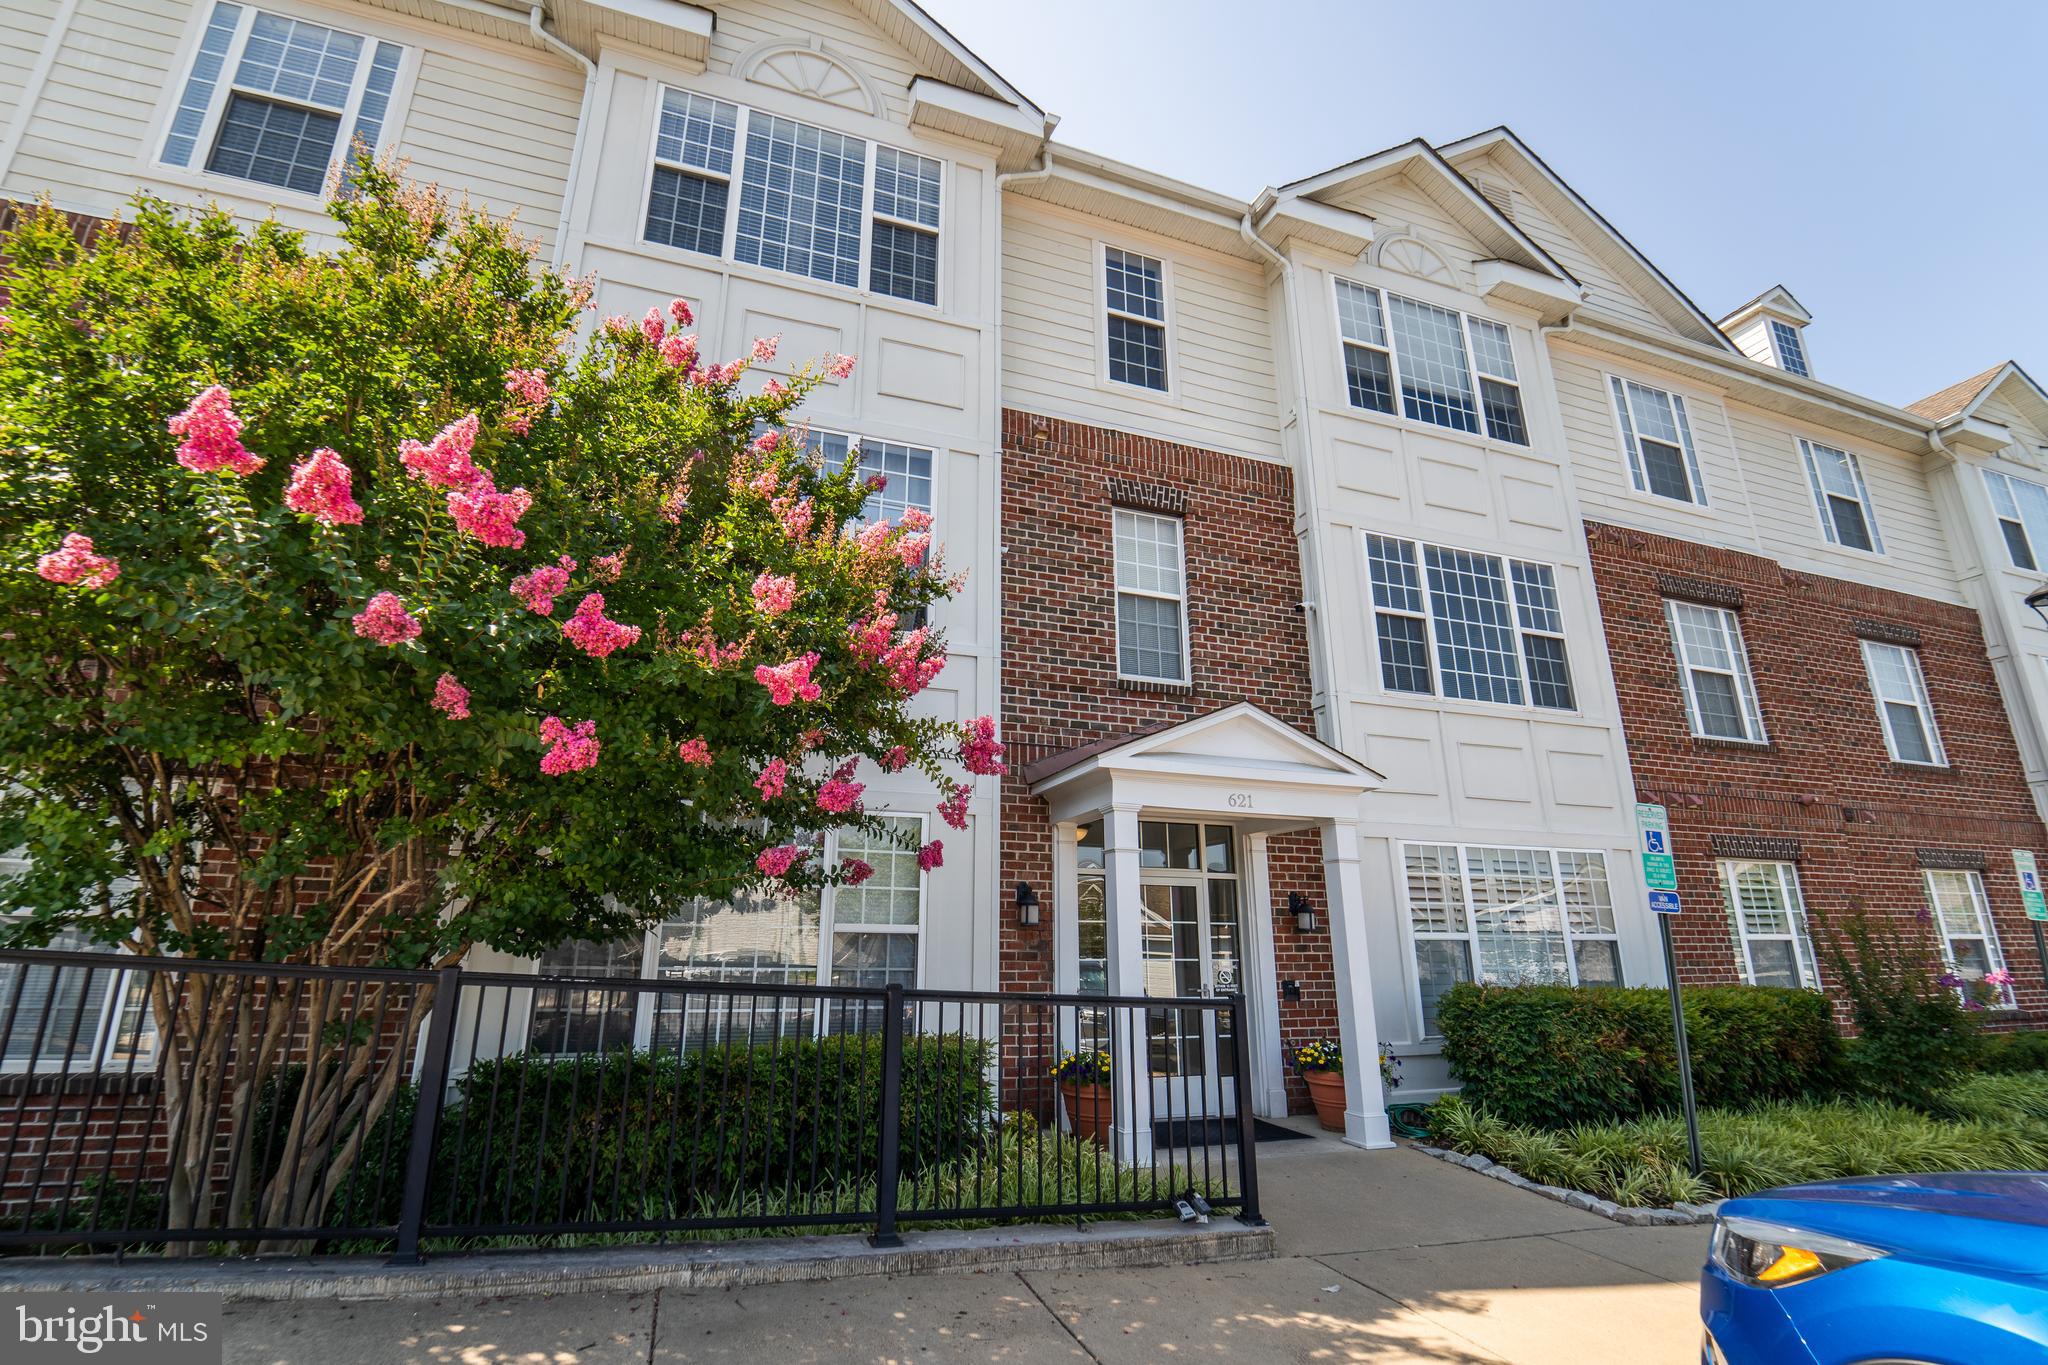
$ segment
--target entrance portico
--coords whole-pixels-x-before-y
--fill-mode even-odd
[[[1181,1033],[1175,1023],[1153,1021],[1152,1038],[1113,1049],[1121,1064],[1143,1055],[1156,1080],[1163,1066],[1197,1069],[1214,1115],[1287,1112],[1268,842],[1273,835],[1313,829],[1320,834],[1327,933],[1347,1079],[1345,1140],[1363,1147],[1392,1145],[1377,1064],[1379,1046],[1371,995],[1358,831],[1360,796],[1381,784],[1380,775],[1247,701],[1187,721],[1111,737],[1048,756],[1020,772],[1031,793],[1045,802],[1053,829],[1055,989],[1125,996],[1245,993],[1251,1064],[1249,1077],[1224,1076],[1216,1039]],[[1119,1077],[1116,1147],[1128,1159],[1149,1160],[1152,1140],[1150,1086]],[[1083,953],[1083,903],[1101,927]]]

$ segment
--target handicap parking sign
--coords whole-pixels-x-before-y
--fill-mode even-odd
[[[1664,830],[1650,829],[1644,832],[1645,846],[1645,851],[1652,853],[1666,853]]]
[[[1653,889],[1648,892],[1649,907],[1653,913],[1674,915],[1681,912],[1680,897],[1676,891]]]

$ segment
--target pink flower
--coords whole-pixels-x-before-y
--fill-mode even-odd
[[[826,372],[834,379],[844,380],[850,377],[856,362],[856,357],[849,354],[838,354],[827,358],[825,365]]]
[[[531,495],[521,487],[506,493],[496,491],[493,479],[487,471],[478,470],[476,480],[466,489],[450,492],[447,498],[447,509],[458,528],[489,546],[517,549],[525,544],[525,534],[515,524],[532,505]]]
[[[920,532],[929,530],[933,523],[933,519],[930,513],[920,508],[910,507],[905,510],[900,519],[900,525],[907,531]]]
[[[749,449],[756,455],[763,455],[773,452],[783,440],[783,433],[771,428],[763,431],[752,440]]]
[[[955,829],[964,830],[967,826],[967,808],[972,796],[972,788],[965,784],[955,785],[950,794],[936,809],[944,822]]]
[[[793,844],[780,846],[763,850],[756,859],[756,867],[767,876],[778,878],[782,877],[803,857],[803,849]]]
[[[759,792],[759,799],[764,803],[780,796],[785,789],[788,772],[787,763],[780,757],[771,760],[761,769],[753,783]]]
[[[1993,987],[2002,988],[2009,986],[2013,983],[2015,977],[2008,971],[2002,968],[1987,971],[1981,979],[1985,984]]]
[[[821,687],[811,680],[811,672],[821,657],[813,651],[778,666],[758,665],[754,674],[756,681],[770,690],[772,703],[784,707],[799,698],[806,701],[817,701],[821,695]]]
[[[576,560],[564,554],[555,565],[542,565],[512,580],[509,589],[535,613],[546,617],[552,614],[555,598],[567,588],[570,574],[576,567]]]
[[[687,371],[694,367],[699,355],[697,340],[694,335],[671,334],[659,341],[659,352],[663,361],[671,367]]]
[[[694,371],[691,376],[693,382],[702,387],[726,387],[735,382],[744,368],[744,362],[735,360],[724,365],[713,365]]]
[[[604,616],[604,599],[602,594],[593,592],[585,596],[570,619],[563,624],[563,633],[573,643],[594,657],[604,658],[617,649],[635,644],[642,635],[641,627],[619,623]]]
[[[586,720],[567,726],[555,715],[549,715],[541,722],[540,738],[551,746],[539,763],[542,774],[552,776],[587,769],[596,765],[602,745],[595,738],[596,721]]]
[[[786,497],[775,500],[774,510],[788,539],[797,540],[808,534],[815,520],[815,509],[809,497],[792,501]]]
[[[120,566],[116,559],[96,553],[93,540],[81,534],[71,533],[65,536],[58,550],[43,555],[37,560],[36,571],[40,577],[54,583],[96,589],[110,585],[120,574]]]
[[[601,582],[616,582],[623,573],[626,555],[625,550],[617,553],[595,557],[592,562],[592,568],[595,575]]]
[[[751,589],[753,600],[762,613],[772,618],[787,612],[794,606],[798,586],[793,578],[762,572],[755,580]]]
[[[943,845],[941,840],[933,840],[919,849],[917,853],[917,862],[922,871],[929,872],[941,866],[943,862]]]
[[[882,760],[881,766],[887,771],[892,773],[900,771],[909,764],[909,754],[907,748],[901,744],[891,748]]]
[[[640,329],[647,342],[651,344],[659,344],[666,332],[666,323],[659,309],[650,307],[641,322]]]
[[[1002,760],[1005,747],[996,737],[995,721],[991,715],[981,715],[963,726],[963,736],[960,748],[960,761],[969,772],[984,775],[1002,775],[1008,770]]]
[[[505,390],[524,404],[537,406],[548,402],[551,395],[548,377],[544,370],[537,368],[510,368],[505,373]]]
[[[472,413],[447,425],[426,445],[410,439],[402,440],[399,447],[402,462],[413,476],[437,487],[460,490],[469,488],[481,474],[469,457],[480,426],[476,414]]]
[[[775,336],[755,339],[752,344],[752,358],[758,362],[772,361],[776,354],[780,333]]]
[[[668,311],[679,327],[687,327],[693,324],[694,318],[691,308],[685,299],[678,297],[671,300],[668,306]]]
[[[293,511],[329,525],[360,524],[364,513],[351,496],[351,471],[333,449],[319,448],[307,459],[293,467],[284,502]]]
[[[770,398],[779,398],[790,391],[787,385],[777,379],[769,379],[763,386],[763,396]]]
[[[895,544],[893,548],[899,559],[906,568],[914,568],[923,563],[930,548],[931,540],[929,533],[921,532],[902,536]]]
[[[450,719],[468,719],[470,694],[467,688],[461,685],[452,673],[444,672],[437,680],[431,705],[446,714]]]
[[[713,762],[713,756],[706,740],[700,736],[681,742],[678,747],[678,755],[684,763],[695,766],[710,766]]]
[[[858,858],[849,858],[842,861],[841,868],[844,884],[850,886],[859,886],[873,876],[875,870],[872,865]]]
[[[889,551],[889,542],[893,527],[886,519],[868,523],[854,534],[854,543],[864,556],[877,557]]]
[[[359,636],[387,646],[393,646],[417,637],[423,627],[406,609],[401,600],[393,593],[385,591],[373,595],[363,611],[352,618],[353,631]]]
[[[170,433],[184,438],[176,451],[179,464],[200,474],[224,469],[241,476],[249,476],[263,467],[265,461],[249,452],[238,439],[244,423],[233,411],[228,390],[216,384],[199,393],[184,411],[167,422]]]
[[[857,807],[865,785],[836,775],[820,787],[817,797],[818,808],[831,813],[843,813]]]
[[[634,325],[627,316],[615,314],[606,317],[602,325],[605,333],[615,338],[622,338],[631,334],[634,330]]]
[[[906,636],[882,655],[880,663],[890,676],[891,685],[904,695],[911,696],[921,692],[945,666],[944,655],[924,656],[922,652],[927,640],[927,628],[920,627]]]

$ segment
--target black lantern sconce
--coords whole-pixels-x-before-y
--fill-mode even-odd
[[[1038,925],[1040,918],[1040,903],[1038,895],[1028,883],[1020,881],[1015,888],[1015,903],[1018,913],[1018,921],[1021,926],[1032,927]]]
[[[1303,933],[1312,933],[1318,930],[1318,919],[1312,903],[1299,891],[1289,891],[1287,899],[1287,908],[1293,916],[1297,930]]]

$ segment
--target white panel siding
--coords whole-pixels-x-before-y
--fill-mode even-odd
[[[29,79],[62,0],[8,0],[0,9],[0,138],[4,138],[22,111],[21,106]]]
[[[1273,331],[1266,285],[1260,268],[1134,232],[1012,194],[1005,201],[1003,227],[1003,380],[1006,405],[1232,453],[1277,459],[1281,456]],[[1152,396],[1099,379],[1104,303],[1096,268],[1098,239],[1170,261],[1168,370],[1172,393]]]

